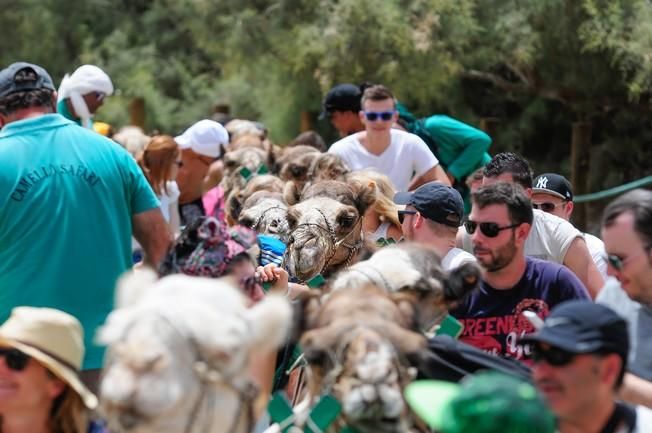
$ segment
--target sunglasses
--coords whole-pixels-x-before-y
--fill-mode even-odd
[[[414,215],[418,213],[417,211],[407,210],[399,210],[398,213],[398,220],[400,224],[402,224],[405,218],[405,215]]]
[[[618,271],[622,271],[625,265],[632,260],[640,256],[648,253],[652,246],[644,247],[644,251],[640,253],[632,255],[626,258],[622,258],[615,254],[607,254],[606,257],[607,262],[615,269]]]
[[[544,349],[539,345],[534,345],[532,349],[532,359],[536,362],[544,361],[551,366],[564,366],[572,362],[577,354],[555,347],[551,347]]]
[[[545,212],[549,213],[554,211],[557,207],[561,206],[566,202],[556,203],[557,204],[550,202],[546,202],[542,203],[532,203],[532,207],[535,209],[539,209]]]
[[[497,223],[491,222],[485,222],[479,223],[471,220],[467,220],[464,224],[464,226],[468,234],[472,235],[471,234],[475,233],[477,227],[479,226],[481,233],[485,236],[491,238],[495,237],[499,235],[500,231],[517,227],[522,223],[516,223],[511,225],[505,226],[500,227]]]
[[[17,371],[21,371],[25,369],[30,359],[30,357],[24,353],[16,349],[12,348],[2,348],[0,351],[0,357],[5,357],[5,362],[7,366],[10,370]]]
[[[364,114],[367,120],[373,122],[377,121],[379,119],[386,122],[392,119],[394,115],[395,111],[378,112],[366,111],[365,110]]]
[[[106,94],[102,92],[95,92],[96,101],[98,102],[102,102],[106,96]]]

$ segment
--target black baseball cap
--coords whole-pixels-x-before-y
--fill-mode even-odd
[[[574,300],[562,303],[554,308],[544,322],[544,326],[535,333],[527,335],[520,339],[518,343],[545,343],[569,352],[577,354],[602,353],[615,353],[621,356],[624,365],[626,365],[629,351],[629,339],[626,321],[609,307],[586,300]]]
[[[45,69],[37,65],[24,62],[17,62],[0,71],[0,97],[4,97],[17,92],[42,89],[48,89],[54,91],[55,89],[52,79]],[[34,79],[17,78],[18,73],[24,70],[28,70],[33,73]]]
[[[464,210],[464,205],[463,200],[459,192],[453,188],[436,181],[422,185],[413,192],[400,192],[394,195],[394,203],[401,205],[411,205],[424,217],[433,221],[453,227],[459,227],[462,221]]]
[[[568,180],[564,176],[554,173],[545,173],[536,177],[533,184],[534,186],[532,190],[535,193],[545,193],[554,195],[564,200],[573,201],[573,193],[572,186]]]
[[[362,92],[358,85],[347,83],[339,84],[330,89],[323,102],[323,109],[320,118],[324,118],[328,116],[328,114],[334,111],[352,111],[357,113],[361,108],[360,101],[361,103]]]

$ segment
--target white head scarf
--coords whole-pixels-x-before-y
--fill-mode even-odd
[[[61,83],[58,92],[58,101],[69,98],[76,114],[80,117],[82,126],[89,128],[91,127],[91,114],[82,96],[92,92],[100,92],[106,94],[107,96],[112,94],[114,89],[110,78],[103,70],[96,66],[92,65],[82,65],[71,74],[66,74]]]

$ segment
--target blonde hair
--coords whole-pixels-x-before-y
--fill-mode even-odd
[[[70,386],[67,386],[60,396],[56,398],[53,404],[50,420],[50,428],[52,433],[86,433],[88,429],[89,417],[88,411],[81,398]]]
[[[137,162],[155,193],[161,196],[161,186],[167,195],[166,182],[170,176],[172,169],[172,164],[175,164],[180,152],[178,145],[172,137],[167,135],[159,135],[153,137],[137,157]]]
[[[354,179],[364,183],[374,182],[376,191],[376,200],[372,206],[372,208],[378,215],[381,222],[388,222],[400,229],[401,225],[398,219],[398,208],[393,200],[396,190],[391,181],[387,176],[377,171],[370,169],[366,169],[353,172],[349,175],[349,179]]]

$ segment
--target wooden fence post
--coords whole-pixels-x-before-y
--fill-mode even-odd
[[[590,154],[592,135],[592,124],[589,122],[573,122],[572,127],[571,156],[571,182],[573,186],[574,195],[579,195],[589,193],[589,182]],[[587,227],[587,203],[576,204],[573,214],[573,220],[575,224],[580,230],[585,231]]]
[[[132,99],[129,105],[130,125],[137,126],[144,130],[145,130],[145,101],[143,97],[139,97]]]

